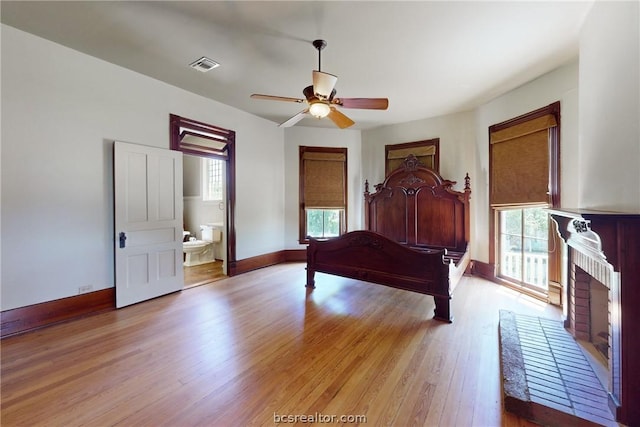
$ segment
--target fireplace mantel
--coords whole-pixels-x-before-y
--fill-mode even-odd
[[[639,425],[640,413],[640,374],[640,341],[637,337],[640,333],[640,268],[640,212],[613,212],[579,209],[549,209],[548,212],[557,225],[559,234],[569,247],[597,263],[610,266],[605,273],[611,270],[617,278],[609,292],[611,305],[610,322],[613,333],[611,350],[612,360],[610,367],[612,378],[609,385],[610,405],[618,422],[628,425]],[[567,263],[573,263],[570,258]]]
[[[606,256],[607,262],[613,266],[615,271],[620,272],[624,261],[634,261],[622,254],[627,250],[635,250],[636,255],[640,243],[637,239],[637,229],[640,222],[640,212],[620,212],[579,209],[548,209],[548,211],[557,224],[560,235],[568,244],[575,243],[571,246],[584,250],[595,247],[589,243],[593,238],[594,233],[599,237],[601,245],[601,252]],[[625,238],[625,233],[628,231],[633,233],[634,229],[636,233],[633,240]],[[629,248],[620,247],[618,243],[629,243]]]

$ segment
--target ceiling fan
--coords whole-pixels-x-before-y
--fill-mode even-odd
[[[318,52],[318,70],[312,70],[313,85],[305,87],[303,91],[305,98],[298,98],[256,94],[252,94],[250,98],[257,99],[271,100],[300,103],[307,102],[308,106],[303,110],[279,125],[279,127],[288,127],[292,126],[308,115],[321,119],[327,117],[342,129],[352,126],[355,122],[338,110],[337,106],[344,108],[386,110],[388,106],[388,98],[342,98],[336,97],[335,85],[337,81],[337,76],[321,71],[321,52],[327,45],[326,40],[315,40],[311,42]]]

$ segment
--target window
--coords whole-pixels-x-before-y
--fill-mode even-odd
[[[224,162],[223,160],[208,158],[202,158],[202,193],[204,201],[219,201],[223,200],[223,172]]]
[[[549,218],[544,208],[559,205],[559,138],[560,104],[556,103],[508,121],[489,127],[489,180],[489,195],[493,218],[490,228],[490,263],[495,266],[495,278],[500,282],[523,289],[533,290],[539,295],[547,295],[549,282],[560,282],[560,274],[557,268],[558,251],[553,252],[548,249],[556,247],[554,232],[550,230]]]
[[[299,195],[300,199],[299,228],[299,237],[300,243],[308,243],[309,237],[318,238],[327,238],[339,236],[346,231],[347,171],[347,148],[309,147],[300,146]]]
[[[516,282],[539,291],[547,292],[548,286],[548,218],[546,212],[542,209],[545,207],[535,207],[499,210],[500,236],[499,240],[500,248],[499,276]]]
[[[343,209],[306,209],[307,236],[315,238],[326,238],[339,236],[340,234],[343,213]]]
[[[439,137],[433,139],[406,143],[385,145],[385,176],[402,165],[405,159],[409,154],[413,154],[418,160],[423,165],[438,172],[439,170]]]

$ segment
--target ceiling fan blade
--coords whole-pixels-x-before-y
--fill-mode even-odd
[[[278,127],[290,127],[294,125],[305,117],[306,113],[307,114],[309,110],[308,108],[304,110],[303,110],[279,125]]]
[[[329,98],[332,92],[337,81],[337,76],[319,71],[313,70],[313,82],[314,94],[325,99]]]
[[[388,98],[335,98],[331,103],[339,105],[345,108],[364,109],[371,109],[386,110],[388,107]]]
[[[343,129],[352,126],[355,122],[335,108],[336,107],[331,107],[331,111],[329,113],[327,117],[335,123],[339,128]]]
[[[270,95],[258,94],[252,94],[250,97],[254,99],[258,99],[269,100],[280,101],[291,102],[302,103],[306,101],[304,99],[289,97],[274,96]]]

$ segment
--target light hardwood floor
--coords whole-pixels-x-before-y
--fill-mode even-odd
[[[491,426],[530,426],[527,422],[502,411],[498,348],[498,309],[508,309],[521,313],[559,319],[558,310],[489,282],[471,277],[463,278],[453,297],[454,324],[432,321],[433,301],[432,297],[317,273],[315,291],[305,289],[305,264],[291,263],[258,270],[125,308],[2,340],[1,426],[27,425],[60,426],[220,426],[275,425],[278,417],[302,415],[361,416],[360,425]]]
[[[223,261],[214,261],[214,262],[198,265],[197,266],[183,267],[184,271],[184,289],[190,288],[222,279],[226,277],[223,272]]]

